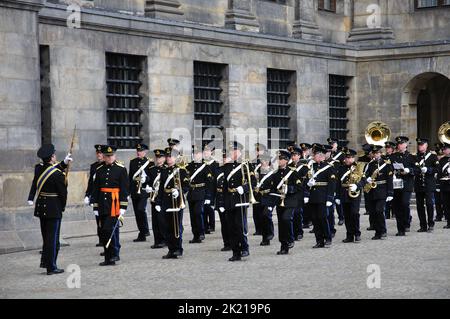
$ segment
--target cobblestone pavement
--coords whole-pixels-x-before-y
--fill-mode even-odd
[[[214,234],[208,235],[203,244],[189,244],[188,240],[192,238],[189,225],[185,227],[184,241],[185,255],[179,260],[162,260],[161,256],[166,253],[166,249],[153,250],[149,248],[153,240],[142,243],[133,243],[136,233],[124,233],[121,237],[122,246],[121,261],[116,267],[99,267],[101,249],[95,247],[96,237],[69,239],[70,246],[61,248],[58,264],[67,269],[69,264],[78,264],[81,269],[81,289],[69,289],[66,284],[69,274],[47,276],[39,267],[39,251],[28,251],[0,256],[0,298],[301,298],[450,298],[450,230],[443,229],[444,223],[437,223],[433,234],[414,232],[418,227],[415,211],[412,230],[407,237],[398,238],[394,236],[396,229],[394,220],[388,220],[388,238],[383,241],[371,241],[372,232],[365,231],[368,223],[368,217],[361,215],[362,242],[358,244],[345,244],[341,242],[345,235],[345,226],[337,226],[338,232],[330,249],[313,249],[314,235],[305,231],[305,238],[296,244],[288,256],[276,256],[279,244],[275,239],[268,248],[259,246],[260,237],[249,235],[251,256],[241,262],[229,263],[230,252],[219,252],[222,245],[219,222]],[[369,264],[378,264],[381,271],[381,288],[368,289],[367,284]],[[130,217],[126,222],[135,223]],[[254,224],[249,217],[250,228]],[[184,220],[189,219],[185,213]]]

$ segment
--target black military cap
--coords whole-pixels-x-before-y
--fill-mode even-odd
[[[242,150],[244,148],[242,144],[236,141],[234,141],[230,143],[229,148],[232,150]]]
[[[170,146],[174,146],[180,144],[180,141],[176,139],[172,138],[169,138],[167,141],[168,145]]]
[[[142,151],[147,150],[149,149],[147,145],[142,143],[138,143],[136,146],[136,150],[138,151]]]
[[[37,156],[42,159],[45,159],[51,157],[55,152],[55,148],[53,144],[45,144],[41,146],[41,147],[37,152]]]
[[[409,140],[409,138],[404,136],[399,136],[395,138],[396,143],[399,144],[407,143]]]
[[[396,144],[394,142],[388,141],[386,142],[385,143],[385,148],[395,148],[396,146]]]
[[[313,149],[313,153],[323,153],[323,154],[327,153],[327,151],[324,146],[325,145],[317,144],[319,143],[314,143],[313,146],[312,151]]]
[[[179,151],[175,150],[170,147],[166,147],[168,148],[165,148],[165,152],[164,152],[166,157],[177,157],[179,155]]]
[[[370,151],[371,152],[373,153],[380,152],[382,148],[382,146],[378,145],[370,145],[371,148]]]
[[[323,147],[326,151],[327,152],[331,152],[333,148],[331,145],[323,145]]]
[[[311,144],[305,143],[301,143],[300,146],[302,149],[311,149],[312,145],[311,147]]]
[[[416,141],[418,145],[423,145],[421,144],[429,143],[429,140],[425,138],[416,138]]]
[[[338,140],[335,138],[329,137],[327,140],[327,142],[331,145],[335,143],[338,143]]]
[[[291,152],[293,154],[302,154],[303,151],[302,150],[299,146],[296,145],[292,147]]]
[[[160,149],[157,149],[153,150],[153,151],[155,155],[155,157],[161,157],[165,156],[165,150]]]
[[[355,150],[351,149],[345,147],[345,148],[342,149],[343,154],[347,157],[352,157],[356,156],[357,152]]]
[[[288,160],[291,158],[291,153],[287,150],[280,150],[279,149],[278,154],[279,159],[283,159]]]
[[[108,156],[112,155],[116,152],[117,148],[114,146],[106,145],[102,145],[102,147],[101,151],[104,155]]]
[[[371,145],[366,143],[367,144],[363,144],[362,146],[362,150],[366,153],[369,153],[371,150]]]
[[[287,144],[287,150],[291,152],[294,146],[296,146],[296,142],[294,141],[288,141]]]
[[[96,150],[96,152],[101,153],[102,147],[104,145],[100,144],[98,144],[94,145],[94,146]]]

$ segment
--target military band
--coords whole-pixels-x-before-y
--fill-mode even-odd
[[[304,238],[303,230],[312,221],[316,244],[314,248],[330,248],[335,231],[335,206],[340,224],[345,223],[346,234],[343,243],[361,242],[360,209],[363,197],[369,217],[370,230],[375,230],[373,241],[387,238],[386,220],[395,215],[397,226],[396,236],[405,236],[411,225],[410,201],[414,192],[417,206],[417,214],[420,225],[418,232],[433,232],[436,221],[447,220],[446,230],[450,228],[450,142],[447,134],[432,152],[429,148],[429,139],[417,137],[417,154],[408,153],[409,137],[399,136],[392,142],[386,139],[370,140],[362,146],[363,153],[344,147],[339,147],[337,139],[329,138],[326,144],[289,143],[289,148],[276,151],[278,162],[275,169],[272,164],[273,159],[262,144],[256,144],[257,158],[254,162],[243,159],[243,145],[234,140],[224,152],[222,166],[213,156],[214,148],[207,143],[192,149],[192,161],[187,163],[177,139],[168,139],[168,148],[153,150],[154,162],[147,157],[148,145],[141,143],[136,144],[136,157],[130,161],[129,174],[123,164],[116,159],[116,148],[111,145],[95,145],[97,160],[91,164],[84,203],[92,206],[96,217],[99,242],[104,249],[102,266],[115,265],[120,259],[119,229],[131,197],[139,234],[135,241],[145,241],[150,234],[146,206],[151,205],[151,222],[154,238],[153,249],[167,247],[168,251],[163,259],[175,259],[183,255],[183,210],[188,207],[193,237],[190,243],[201,243],[215,228],[215,215],[219,215],[223,245],[221,251],[233,251],[229,261],[238,261],[250,255],[247,220],[248,208],[252,207],[255,235],[262,236],[260,246],[269,246],[275,234],[272,216],[276,211],[280,246],[277,255],[288,255],[295,242]],[[67,199],[67,187],[64,171],[72,159],[69,153],[62,163],[57,164],[54,145],[42,145],[37,154],[43,161],[35,166],[35,173],[27,203],[32,206],[36,195],[35,216],[40,219],[43,244],[41,267],[46,268],[49,275],[63,272],[57,265],[61,221]]]

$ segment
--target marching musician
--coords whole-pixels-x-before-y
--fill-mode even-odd
[[[213,192],[209,195],[211,204],[205,204],[204,209],[204,219],[205,233],[209,234],[215,231],[215,218],[214,201],[216,194],[215,190],[217,189],[215,184],[217,175],[218,175],[219,164],[213,156],[215,149],[214,145],[206,142],[203,146],[203,158],[205,162],[209,167],[212,173],[213,179],[213,184],[211,189],[209,190]]]
[[[333,167],[325,161],[325,155],[327,151],[322,145],[316,144],[313,148],[313,154],[314,164],[312,164],[306,184],[304,201],[311,213],[316,241],[316,245],[312,248],[326,248],[325,241],[329,237],[330,231],[327,218],[327,212],[334,199],[336,184],[336,176]]]
[[[446,229],[450,229],[450,144],[446,143],[443,143],[442,152],[443,156],[439,162],[438,175],[440,186],[441,199],[447,224],[444,228]]]
[[[271,182],[272,187],[270,195],[278,197],[275,202],[277,208],[279,240],[281,244],[280,252],[279,250],[276,255],[283,255],[288,254],[289,249],[293,247],[293,216],[299,202],[297,195],[300,191],[300,187],[301,181],[297,174],[297,172],[293,167],[289,167],[288,163],[291,158],[291,152],[284,150],[280,150],[278,157],[278,170],[273,175]]]
[[[101,150],[104,158],[104,165],[98,168],[93,187],[92,200],[94,213],[98,214],[101,227],[100,233],[101,237],[101,242],[104,248],[104,253],[105,261],[99,264],[101,266],[115,265],[115,262],[120,260],[119,251],[120,251],[119,232],[119,221],[122,221],[128,205],[129,183],[127,171],[123,164],[116,161],[116,147],[113,146],[103,145]],[[110,240],[110,246],[107,245]]]
[[[161,173],[165,166],[165,150],[159,149],[153,150],[155,161],[155,165],[149,168],[148,177],[143,186],[146,192],[150,194],[151,204],[152,227],[154,238],[154,244],[150,247],[153,249],[157,249],[165,247],[167,242],[167,228],[166,219],[163,213],[159,212],[155,209],[155,201],[159,188],[158,184],[160,184]]]
[[[253,204],[253,219],[255,227],[255,231],[254,236],[258,236],[262,235],[262,231],[263,215],[262,217],[263,212],[263,208],[259,200],[257,203]],[[256,152],[256,163],[252,163],[252,169],[255,174],[257,182],[260,177],[260,170],[262,165],[261,161],[261,157],[263,157],[266,150],[265,145],[258,143],[255,144]]]
[[[224,192],[224,174],[223,170],[224,166],[220,166],[217,170],[216,183],[215,182],[216,188],[214,206],[216,208],[219,215],[221,226],[221,233],[224,245],[221,251],[228,251],[232,250],[231,247],[231,238],[230,233],[229,218],[227,218],[225,209]],[[232,160],[226,157],[226,151],[224,151],[224,159],[223,157],[224,164],[229,162]]]
[[[362,189],[366,182],[361,168],[365,167],[363,163],[355,163],[355,157],[357,152],[351,149],[343,148],[342,151],[344,155],[343,165],[338,168],[336,194],[336,204],[341,206],[343,210],[346,232],[346,238],[342,241],[345,243],[360,242],[361,238],[360,225],[360,216],[359,212],[360,208]]]
[[[300,146],[302,150],[302,154],[301,163],[307,165],[308,169],[314,162],[311,155],[311,151],[312,145],[307,143],[301,143]],[[311,225],[312,227],[312,222],[311,215],[306,206],[302,201],[301,207],[302,206],[303,206],[302,210],[303,214],[303,228],[305,229],[309,229]]]
[[[187,170],[189,177],[189,188],[187,198],[189,204],[189,208],[193,239],[188,242],[191,243],[201,243],[205,238],[205,228],[206,224],[204,221],[204,208],[211,205],[211,197],[213,185],[213,175],[210,167],[203,159],[203,153],[202,149],[195,146],[193,146],[193,161],[187,165]]]
[[[335,215],[334,213],[335,203],[336,202],[332,201],[332,205],[326,209],[328,210],[327,214],[327,218],[329,227],[329,232],[328,232],[325,244],[330,246],[332,242],[332,238],[334,238],[336,233],[335,222]],[[337,173],[337,168],[339,167],[339,163],[337,160],[333,160],[332,155],[333,146],[329,144],[325,144],[322,146],[326,151],[325,158],[325,162],[329,165],[330,165],[334,175],[338,174]],[[341,217],[338,218],[341,219]]]
[[[436,215],[435,222],[441,222],[443,217],[444,217],[444,211],[441,198],[440,187],[440,181],[438,177],[438,169],[437,169],[435,174],[436,184],[436,189],[434,194],[435,200]],[[442,158],[444,156],[442,151],[443,147],[443,143],[436,143],[435,146],[435,152],[439,163]]]
[[[47,269],[47,275],[59,274],[65,271],[57,267],[57,259],[60,246],[60,231],[62,216],[66,206],[67,198],[67,186],[65,182],[65,176],[63,172],[72,159],[68,153],[63,162],[57,164],[54,145],[50,144],[45,144],[37,151],[37,156],[43,161],[35,166],[35,172],[28,199],[28,204],[33,206],[34,197],[37,195],[34,212],[34,216],[39,218],[40,222],[43,244],[40,267]]]
[[[89,205],[91,202],[91,200],[93,184],[95,177],[97,169],[103,165],[104,164],[103,159],[103,154],[101,153],[102,145],[97,144],[95,146],[97,161],[91,164],[90,166],[90,170],[87,188],[85,193],[84,204]],[[96,222],[97,228],[97,235],[99,239],[99,241],[96,245],[96,247],[102,247],[102,245],[100,241],[100,230],[99,219],[98,215],[95,215]]]
[[[392,155],[395,151],[396,145],[395,143],[390,141],[386,141],[385,144],[385,154],[382,155],[383,159],[388,160],[390,160]],[[385,219],[390,219],[392,215],[393,218],[394,216],[394,215],[392,211],[392,201],[388,202],[386,202],[385,209]]]
[[[183,229],[183,218],[184,200],[183,193],[188,192],[189,181],[186,169],[176,164],[177,157],[180,155],[179,151],[168,146],[165,150],[166,164],[168,165],[162,170],[160,180],[160,185],[155,205],[155,210],[159,213],[164,214],[168,228],[167,239],[168,253],[161,258],[165,259],[176,259],[183,255],[182,239]]]
[[[148,148],[147,144],[139,143],[136,146],[136,158],[132,159],[129,165],[129,179],[130,191],[135,217],[139,233],[137,238],[132,241],[137,242],[141,242],[146,241],[146,237],[150,236],[147,213],[147,205],[149,194],[145,191],[143,191],[143,187],[149,175],[149,170],[154,164],[147,156]]]
[[[336,173],[338,169],[345,157],[345,156],[341,148],[338,148],[338,140],[335,138],[330,137],[326,140],[332,148],[331,150],[331,154],[330,163],[335,167],[336,171]],[[341,205],[336,204],[336,211],[338,215],[338,225],[340,226],[344,224],[344,217],[343,210],[341,206]]]
[[[428,150],[428,139],[422,138],[418,138],[416,139],[418,151],[416,157],[416,165],[420,172],[415,177],[414,189],[416,194],[416,201],[417,211],[420,223],[420,228],[417,232],[432,232],[434,228],[434,195],[436,188],[436,181],[435,176],[439,163],[437,156]]]
[[[368,201],[367,206],[369,209],[369,213],[372,218],[372,226],[375,231],[375,235],[371,240],[379,240],[385,238],[387,232],[384,211],[386,202],[392,201],[394,196],[393,189],[393,172],[391,162],[382,158],[381,153],[382,146],[376,145],[371,145],[372,160],[368,165],[365,173],[365,177],[368,184],[365,189],[364,190],[367,194],[367,199]],[[367,187],[367,186],[374,185],[371,187]]]

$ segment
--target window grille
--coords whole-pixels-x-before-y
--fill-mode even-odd
[[[329,115],[330,133],[330,137],[335,138],[339,141],[339,146],[347,146],[348,143],[347,136],[348,131],[347,126],[348,120],[347,115],[348,111],[347,102],[349,98],[347,95],[348,86],[347,83],[348,77],[335,75],[329,75]]]

